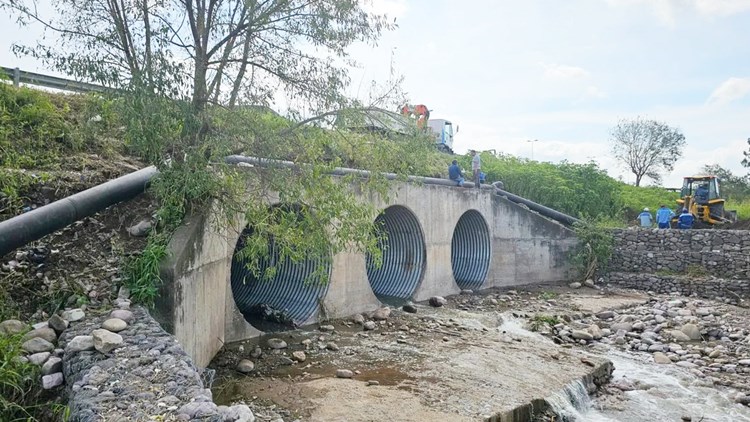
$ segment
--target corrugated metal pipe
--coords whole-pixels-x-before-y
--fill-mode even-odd
[[[0,257],[25,244],[37,240],[78,220],[96,213],[109,206],[131,199],[145,191],[150,181],[158,171],[152,166],[126,175],[54,202],[34,210],[0,222]]]
[[[475,210],[468,210],[459,219],[454,230],[451,245],[451,261],[454,278],[461,289],[479,289],[485,282],[489,267],[491,256],[491,241],[488,226],[482,214]]]

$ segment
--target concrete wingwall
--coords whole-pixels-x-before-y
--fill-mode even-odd
[[[302,325],[329,318],[339,318],[376,309],[387,299],[423,301],[434,295],[446,296],[458,293],[463,287],[477,290],[537,283],[549,283],[568,280],[570,276],[567,253],[577,243],[573,232],[565,227],[495,194],[494,191],[399,182],[393,182],[388,204],[377,195],[360,196],[361,200],[370,202],[383,212],[378,218],[388,234],[382,267],[376,268],[364,254],[347,252],[337,254],[332,259],[329,284],[324,287],[308,286],[287,280],[278,280],[254,291],[234,274],[241,266],[241,262],[233,261],[235,248],[246,225],[243,221],[230,227],[214,222],[214,213],[207,211],[191,216],[175,234],[170,244],[170,257],[162,266],[163,283],[154,314],[167,330],[172,332],[199,366],[206,366],[224,343],[248,339],[263,334],[247,322],[239,307],[252,302],[254,294],[282,310],[288,306],[297,310],[295,321]],[[301,267],[284,272],[295,281]],[[273,206],[273,198],[266,201]]]

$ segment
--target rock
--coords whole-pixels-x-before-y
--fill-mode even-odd
[[[634,331],[642,331],[645,329],[645,325],[643,322],[639,321],[634,323],[633,322],[632,329]]]
[[[218,413],[218,408],[216,404],[212,402],[208,401],[207,402],[203,401],[196,401],[185,404],[177,411],[177,415],[185,415],[192,419],[199,419],[205,417],[211,416]]]
[[[332,351],[337,351],[339,350],[339,346],[335,343],[334,342],[330,342],[325,345],[326,349]]]
[[[332,325],[321,325],[320,327],[319,325],[319,330],[323,332],[331,332],[335,330],[335,327]]]
[[[658,364],[671,364],[672,362],[671,360],[665,353],[661,352],[654,352],[653,355],[654,362]]]
[[[82,351],[86,351],[94,349],[94,341],[93,336],[87,335],[83,335],[74,337],[67,345],[65,349],[67,353],[73,353]]]
[[[717,349],[715,349],[710,352],[708,356],[712,359],[719,358],[717,357],[721,356],[721,350]]]
[[[53,315],[48,321],[48,326],[55,330],[58,334],[63,332],[69,325],[68,321],[57,315]]]
[[[284,340],[277,338],[272,338],[267,340],[267,345],[272,349],[283,349],[287,348],[287,344]]]
[[[606,310],[608,311],[603,311],[596,314],[597,318],[604,320],[610,319],[615,317],[615,312],[610,310]]]
[[[610,329],[615,332],[622,330],[626,332],[628,332],[632,331],[633,327],[631,323],[627,322],[618,322],[618,323],[611,324]]]
[[[6,320],[0,323],[0,335],[11,335],[20,334],[24,332],[28,331],[28,325],[18,320]]]
[[[43,364],[41,371],[43,375],[48,375],[59,372],[62,372],[62,359],[58,357],[51,357]]]
[[[299,362],[303,362],[306,360],[306,356],[305,352],[301,351],[296,351],[292,353],[292,357],[295,361]]]
[[[461,295],[472,295],[474,293],[473,290],[469,289],[462,289],[460,292]]]
[[[253,371],[254,369],[254,363],[251,361],[247,359],[242,359],[238,364],[236,369],[240,372],[243,373],[249,373]]]
[[[255,418],[250,408],[246,405],[235,405],[230,407],[224,406],[218,406],[218,411],[224,421],[231,422],[254,422]]]
[[[36,353],[32,354],[27,357],[29,362],[30,363],[39,366],[43,365],[51,355],[51,353],[49,352],[39,352],[41,353]]]
[[[122,331],[127,328],[127,324],[124,320],[117,318],[112,318],[105,320],[102,324],[102,328],[111,332],[116,333]]]
[[[256,346],[252,352],[250,354],[251,357],[256,359],[262,356],[263,353],[261,348]]]
[[[685,361],[680,361],[675,364],[677,366],[690,369],[698,368],[698,365],[695,364],[691,362]]]
[[[354,374],[351,370],[345,369],[338,369],[336,372],[336,377],[339,378],[352,378]]]
[[[589,332],[581,330],[573,330],[571,336],[575,339],[584,340],[589,341],[593,339],[593,336]]]
[[[279,363],[283,365],[292,365],[296,362],[294,360],[286,356],[281,356],[279,359]]]
[[[700,317],[702,317],[707,316],[712,314],[712,310],[711,310],[708,308],[699,308],[695,310],[695,314]]]
[[[352,317],[352,321],[357,324],[364,324],[365,320],[364,316],[360,314],[357,314]]]
[[[367,321],[363,324],[364,330],[374,330],[376,327],[376,323],[373,321]]]
[[[595,324],[591,324],[587,329],[586,331],[591,334],[592,338],[596,340],[600,340],[603,336],[602,330],[601,330],[599,326]]]
[[[373,312],[372,317],[375,320],[386,320],[390,316],[391,310],[389,307],[382,307]]]
[[[410,313],[417,313],[417,308],[412,304],[406,304],[402,306],[402,310],[405,312]]]
[[[377,386],[379,385],[379,381],[375,380],[368,380],[366,383],[367,386]]]
[[[569,284],[569,287],[572,289],[578,289],[582,287],[582,283],[578,282],[573,282]]]
[[[115,318],[120,319],[127,323],[131,323],[132,322],[134,318],[134,314],[129,310],[121,309],[115,309],[117,310],[113,310],[110,314],[110,318]]]
[[[25,342],[34,338],[41,338],[51,343],[55,342],[57,339],[57,335],[54,329],[47,327],[36,329],[29,332],[24,335],[21,341]]]
[[[62,313],[62,318],[67,321],[69,322],[73,322],[78,321],[84,318],[85,314],[83,310],[79,308],[68,310]]]
[[[429,304],[434,307],[441,307],[447,304],[448,303],[446,299],[440,296],[434,296],[429,299]]]
[[[737,361],[738,364],[744,366],[750,366],[750,359],[744,359]]]
[[[689,340],[701,340],[701,336],[699,328],[694,324],[688,323],[689,324],[685,324],[680,328],[680,332],[681,331],[691,339]]]
[[[92,335],[94,342],[94,346],[97,351],[104,354],[108,353],[123,343],[123,338],[118,334],[116,334],[104,329],[98,329],[92,331]]]
[[[686,342],[691,340],[691,338],[680,330],[669,330],[668,335],[672,337],[675,341],[680,342]]]
[[[60,371],[56,373],[42,376],[42,383],[43,389],[48,390],[52,389],[59,386],[63,384],[64,380],[63,375]]]
[[[143,220],[135,225],[128,228],[127,230],[130,235],[134,237],[145,237],[149,233],[152,228],[152,223],[148,220]]]
[[[588,279],[584,281],[584,285],[590,288],[594,288],[595,286],[594,280],[592,279]]]
[[[35,337],[27,341],[22,344],[22,349],[30,353],[50,352],[54,350],[55,346],[50,342],[44,339],[39,337]]]

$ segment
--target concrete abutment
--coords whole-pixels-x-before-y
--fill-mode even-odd
[[[262,333],[247,321],[243,313],[262,302],[288,312],[297,324],[307,324],[330,318],[340,318],[374,310],[383,305],[378,296],[424,301],[435,295],[448,296],[467,288],[474,290],[528,284],[566,281],[569,277],[567,253],[576,242],[573,232],[561,225],[497,195],[492,191],[410,183],[393,182],[388,203],[376,195],[359,197],[384,211],[379,217],[387,234],[382,268],[376,269],[364,254],[351,252],[338,253],[332,257],[329,283],[323,286],[307,285],[302,281],[315,263],[282,263],[279,272],[269,281],[258,281],[248,276],[236,254],[248,225],[240,220],[231,228],[213,223],[212,210],[192,216],[175,234],[170,244],[170,257],[162,266],[163,285],[155,314],[166,329],[174,334],[198,366],[206,366],[223,344],[257,336]]]

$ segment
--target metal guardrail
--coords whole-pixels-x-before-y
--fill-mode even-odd
[[[18,87],[21,83],[40,86],[67,91],[79,92],[83,93],[90,92],[98,92],[102,93],[109,90],[103,86],[89,83],[70,80],[58,77],[25,71],[16,68],[0,67],[0,70],[13,80],[14,85]]]

